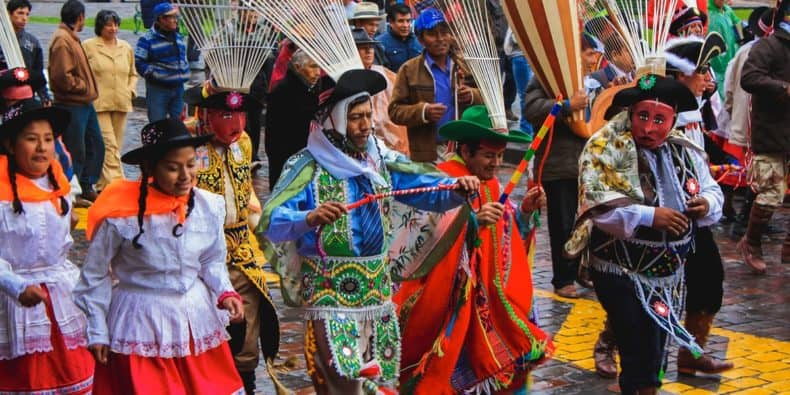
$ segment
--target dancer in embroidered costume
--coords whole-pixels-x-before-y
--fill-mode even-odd
[[[460,121],[453,121],[440,128],[439,133],[445,138],[458,142],[455,155],[438,167],[452,177],[475,175],[481,180],[480,199],[473,202],[471,214],[467,206],[440,215],[440,222],[449,223],[448,231],[438,234],[433,249],[443,251],[433,259],[413,260],[398,268],[397,274],[407,278],[393,298],[398,306],[404,345],[401,361],[401,393],[453,394],[464,392],[487,393],[524,387],[529,369],[552,354],[553,346],[547,335],[537,326],[532,293],[531,261],[534,251],[535,219],[533,212],[545,203],[545,195],[539,187],[531,187],[520,206],[509,199],[504,205],[498,202],[502,188],[496,177],[508,141],[527,143],[530,137],[521,131],[500,132],[493,130],[486,106],[477,105],[465,110]],[[418,223],[413,226],[419,228],[425,224]]]
[[[345,205],[371,194],[418,187],[457,184],[467,192],[477,191],[480,182],[474,177],[446,178],[434,168],[432,173],[426,174],[430,166],[414,164],[400,154],[387,148],[373,135],[371,97],[385,88],[386,82],[380,74],[370,70],[351,70],[344,73],[319,114],[320,123],[314,123],[306,148],[289,159],[269,201],[264,207],[261,221],[256,233],[261,237],[267,256],[281,275],[282,292],[287,304],[304,308],[307,321],[305,337],[308,371],[319,394],[353,394],[387,392],[398,378],[401,347],[399,327],[391,295],[390,263],[387,258],[390,223],[388,215],[393,203],[390,197],[348,211]],[[427,193],[395,196],[397,201],[429,210],[443,211],[464,204],[464,195],[444,188]]]
[[[607,313],[617,343],[622,371],[619,380],[623,394],[655,394],[661,383],[666,362],[667,335],[698,357],[703,352],[692,336],[681,326],[679,319],[683,306],[683,264],[692,246],[696,227],[714,224],[721,215],[721,191],[711,176],[701,155],[702,149],[673,128],[677,113],[696,109],[698,105],[692,93],[681,83],[650,73],[638,79],[637,86],[618,92],[612,104],[627,109],[616,116],[591,138],[580,157],[580,201],[576,229],[565,250],[572,255],[589,248],[593,280],[598,297]]]
[[[716,157],[724,157],[723,151],[706,136],[709,130],[702,114],[702,103],[707,99],[703,96],[711,85],[710,60],[726,49],[724,40],[717,32],[712,32],[704,39],[692,36],[668,42],[666,51],[667,61],[667,70],[673,78],[684,85],[693,93],[700,104],[700,108],[678,114],[677,127],[684,131],[687,137],[708,151],[718,150],[722,153]],[[714,317],[721,307],[723,296],[724,269],[719,250],[710,227],[701,225],[696,229],[694,250],[689,253],[684,269],[687,293],[685,326],[694,337],[700,346],[704,347],[710,332]],[[719,373],[733,368],[733,364],[704,355],[697,359],[686,349],[681,348],[678,353],[678,373],[693,374],[697,371],[710,374]],[[713,155],[701,159],[710,166]],[[719,198],[724,203],[724,194]]]
[[[3,123],[0,129],[0,249],[0,393],[28,394],[49,392],[64,394],[86,394],[91,392],[94,368],[85,337],[86,318],[73,301],[72,288],[79,274],[78,268],[66,259],[73,240],[70,234],[72,220],[68,199],[70,186],[55,155],[55,140],[68,122],[69,114],[56,108],[45,108],[31,96],[31,98],[19,101],[9,107],[3,116]]]
[[[277,315],[267,287],[262,263],[256,260],[250,238],[250,229],[256,227],[261,205],[253,193],[251,165],[252,157],[252,146],[250,138],[244,130],[247,106],[251,104],[251,96],[234,91],[217,93],[210,81],[203,85],[189,89],[185,95],[185,102],[197,107],[197,116],[194,122],[188,122],[197,135],[214,135],[209,144],[196,148],[197,174],[197,187],[224,196],[226,209],[224,223],[225,237],[228,253],[226,261],[232,284],[244,301],[246,323],[233,324],[230,329],[232,337],[230,342],[237,368],[249,395],[255,391],[255,369],[258,365],[261,348],[270,374],[277,386],[282,387],[271,369],[279,347],[279,325]]]
[[[225,201],[219,196],[194,187],[197,167],[194,148],[208,142],[212,136],[192,137],[181,121],[166,119],[146,125],[141,132],[142,147],[126,153],[121,159],[124,163],[141,166],[142,175],[139,181],[117,180],[105,189],[88,212],[86,236],[91,242],[79,282],[75,289],[75,300],[88,317],[88,341],[97,363],[95,394],[159,394],[178,393],[201,394],[245,394],[242,382],[233,366],[226,329],[229,320],[237,323],[245,318],[241,298],[233,289],[226,266],[227,251],[224,237]]]

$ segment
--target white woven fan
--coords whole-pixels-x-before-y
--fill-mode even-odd
[[[353,69],[364,69],[363,65],[351,34],[342,0],[243,0],[244,4],[258,11],[263,17],[283,33],[318,64],[330,77],[337,81],[344,72]]]
[[[500,62],[491,27],[485,0],[440,0],[435,3],[444,14],[465,61],[476,83],[489,114],[493,129],[506,132],[508,129],[503,92],[503,81],[500,69]]]
[[[621,28],[613,23],[609,16],[606,4],[606,0],[580,0],[578,3],[579,15],[584,23],[585,30],[591,34],[602,42],[611,35],[617,38],[608,41],[604,47],[604,57],[608,60],[613,59],[611,54],[625,50],[631,53],[626,47]]]
[[[247,6],[238,5],[236,1],[220,0],[175,0],[174,3],[178,5],[190,36],[194,39],[204,58],[220,90],[232,90],[242,92],[248,92],[253,80],[263,67],[265,61],[274,47],[277,34],[273,26],[260,18],[256,11]]]
[[[19,67],[26,67],[24,61],[12,23],[8,14],[6,11],[6,2],[2,0],[2,6],[3,6],[0,18],[0,47],[2,49],[8,69],[11,69]]]

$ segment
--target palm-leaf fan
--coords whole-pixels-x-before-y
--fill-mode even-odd
[[[665,75],[665,67],[664,50],[669,34],[669,29],[678,0],[653,0],[648,5],[648,0],[596,0],[599,5],[605,7],[607,14],[617,28],[618,41],[624,42],[635,66],[634,80],[648,73]],[[589,123],[590,130],[594,132],[601,128],[606,122],[606,116],[615,94],[631,85],[627,84],[606,89],[598,95],[592,107]]]
[[[262,20],[254,9],[226,0],[173,0],[179,6],[189,34],[195,41],[196,45],[200,49],[216,83],[220,90],[230,90],[242,92],[248,92],[253,80],[263,67],[265,61],[274,47],[277,34],[273,26]]]
[[[336,82],[345,71],[364,68],[350,30],[342,0],[244,0],[244,4],[248,5],[258,12],[291,40],[321,67]]]
[[[21,68],[26,67],[24,61],[14,29],[9,16],[7,12],[5,12],[6,6],[6,2],[2,1],[3,9],[0,18],[0,47],[2,49],[8,69]]]
[[[440,0],[434,5],[444,13],[457,44],[482,96],[485,105],[488,110],[493,129],[506,132],[508,127],[506,118],[504,97],[502,89],[503,83],[500,68],[500,61],[491,28],[485,0]]]
[[[610,62],[613,57],[612,54],[625,50],[628,50],[622,37],[622,29],[617,25],[613,21],[610,17],[604,0],[580,0],[578,4],[579,12],[580,17],[583,23],[585,33],[592,35],[604,45],[604,54],[603,58]]]
[[[583,87],[583,78],[581,58],[581,37],[578,14],[577,0],[502,0],[502,4],[512,29],[522,47],[525,56],[528,60],[536,77],[550,94],[569,98]],[[585,138],[590,136],[582,110],[573,114],[568,123],[575,134]]]

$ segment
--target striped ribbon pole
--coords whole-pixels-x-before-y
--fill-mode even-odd
[[[562,98],[560,97],[553,107],[527,150],[517,168],[512,175],[510,180],[499,199],[500,204],[505,203],[522,176],[526,172],[527,167],[535,152],[542,142],[545,136],[554,123],[562,107]]]
[[[364,198],[346,205],[346,209],[350,211],[363,205],[392,196],[399,196],[404,195],[424,193],[445,190],[453,190],[459,188],[458,184],[450,184],[444,185],[445,184],[431,187],[424,187],[398,190],[376,194],[367,194]]]

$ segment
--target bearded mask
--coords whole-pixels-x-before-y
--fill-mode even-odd
[[[637,145],[642,148],[650,149],[654,149],[664,143],[673,127],[675,123],[675,118],[676,114],[674,108],[664,103],[653,100],[644,100],[634,104],[631,108],[630,112],[631,128],[632,135]]]

